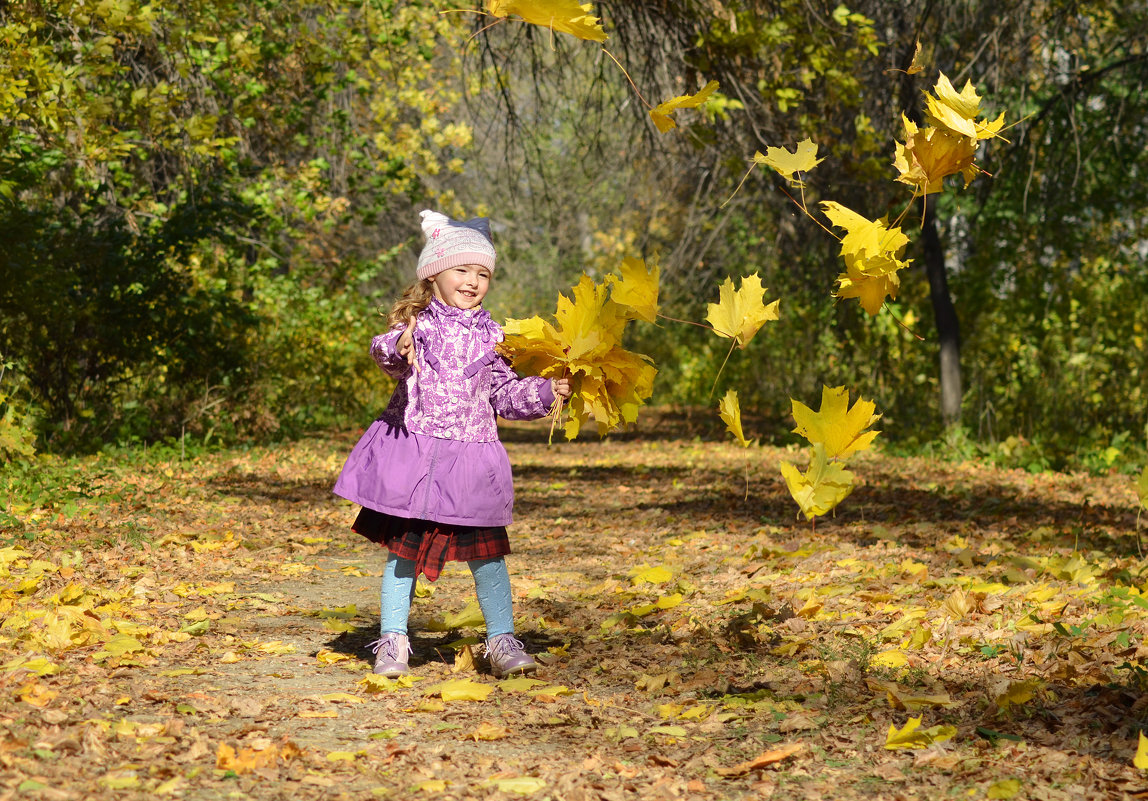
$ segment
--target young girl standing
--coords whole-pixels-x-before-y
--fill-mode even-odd
[[[352,529],[389,550],[382,581],[380,639],[370,645],[376,656],[374,672],[392,678],[407,673],[410,650],[407,622],[419,572],[434,582],[447,561],[466,561],[472,573],[487,632],[485,648],[495,677],[534,671],[537,665],[514,634],[511,591],[505,556],[510,550],[506,527],[512,520],[513,488],[508,456],[498,437],[496,414],[508,419],[537,419],[549,413],[556,397],[570,397],[569,381],[517,376],[494,348],[504,337],[502,329],[481,306],[494,273],[496,256],[485,217],[459,222],[437,212],[423,210],[421,225],[427,241],[418,260],[417,280],[393,306],[387,318],[391,330],[372,339],[371,354],[380,367],[399,382],[385,410],[354,447],[336,483],[334,493],[363,506]]]

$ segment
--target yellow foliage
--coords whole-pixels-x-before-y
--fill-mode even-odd
[[[592,4],[579,4],[576,0],[488,0],[487,9],[493,16],[504,18],[511,14],[516,14],[526,21],[553,30],[563,32],[584,40],[600,42],[605,41],[607,37],[598,18],[591,15]]]
[[[889,727],[884,748],[889,750],[906,749],[918,749],[925,748],[933,744],[951,739],[957,732],[956,727],[940,725],[934,726],[924,729],[920,729],[921,717],[909,719],[903,728],[899,730],[891,723]]]
[[[874,413],[875,406],[873,402],[859,399],[849,409],[847,388],[843,387],[830,388],[823,386],[821,408],[817,413],[798,401],[791,399],[793,415],[797,425],[793,431],[807,439],[812,444],[822,443],[826,459],[845,458],[855,453],[869,448],[880,431],[865,431],[882,416]]]
[[[807,519],[826,514],[834,508],[852,492],[854,476],[840,464],[827,461],[824,446],[816,442],[813,446],[813,455],[808,468],[804,474],[795,466],[787,462],[780,462],[780,469],[790,492]]]
[[[727,429],[734,437],[736,441],[744,447],[748,447],[751,443],[745,438],[742,427],[741,415],[737,392],[733,390],[729,390],[719,403],[719,413],[722,420],[726,423]]]
[[[791,182],[800,185],[800,181],[795,181],[794,174],[798,172],[807,172],[825,159],[817,158],[817,145],[807,138],[797,144],[793,153],[782,147],[767,147],[765,156],[756,151],[753,158],[754,164],[762,164],[770,167]]]
[[[710,81],[698,92],[692,95],[682,95],[661,103],[648,112],[660,132],[664,133],[676,127],[676,123],[669,115],[680,108],[695,108],[707,101],[719,85],[717,81]]]
[[[572,393],[569,402],[570,417],[564,428],[566,437],[573,440],[592,415],[600,435],[637,418],[638,411],[652,392],[656,369],[648,357],[623,349],[621,341],[625,325],[632,319],[651,319],[656,315],[659,271],[657,267],[647,268],[642,260],[630,259],[623,262],[620,276],[610,274],[602,284],[596,284],[585,274],[572,290],[572,298],[559,296],[553,324],[539,317],[522,320],[510,319],[505,324],[506,340],[499,346],[519,372],[551,378],[570,377]]]
[[[727,278],[719,290],[719,303],[709,303],[706,319],[719,336],[735,340],[739,347],[744,348],[766,322],[779,319],[779,300],[766,305],[764,301],[765,291],[757,272],[743,278],[739,289],[735,291],[732,279]]]

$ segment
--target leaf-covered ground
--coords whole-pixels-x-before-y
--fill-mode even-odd
[[[547,445],[542,424],[508,426],[504,436],[516,470],[518,498],[510,561],[520,635],[546,663],[532,681],[494,681],[473,643],[473,584],[463,565],[421,592],[412,614],[417,682],[372,681],[366,645],[375,636],[382,551],[347,530],[355,510],[328,491],[355,434],[167,462],[107,456],[80,461],[66,491],[24,492],[1,509],[10,528],[0,549],[0,798],[485,798],[582,799],[1131,798],[1148,794],[1146,775],[1133,766],[1140,728],[1148,722],[1145,576],[1136,552],[1134,495],[1128,478],[1040,475],[866,453],[850,463],[862,483],[831,520],[799,521],[775,466],[784,449],[754,448],[745,450],[688,431],[677,418],[651,416],[625,438]]]

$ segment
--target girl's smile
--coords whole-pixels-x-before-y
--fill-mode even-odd
[[[471,309],[480,305],[489,289],[492,272],[484,266],[471,264],[449,268],[435,275],[432,279],[434,296],[447,305],[462,309]]]

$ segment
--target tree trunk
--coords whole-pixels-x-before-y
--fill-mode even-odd
[[[960,363],[960,335],[958,318],[948,286],[944,252],[937,227],[935,213],[935,198],[927,195],[924,205],[924,218],[922,234],[923,253],[939,343],[939,371],[942,421],[947,428],[960,422],[962,391]]]

